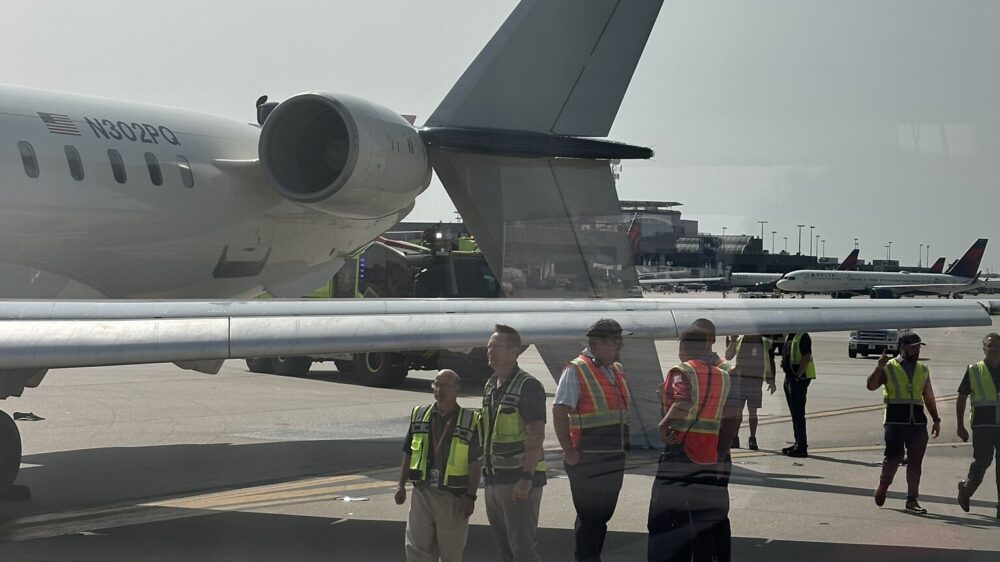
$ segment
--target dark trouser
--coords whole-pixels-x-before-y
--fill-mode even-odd
[[[786,374],[783,387],[792,420],[794,436],[794,442],[797,447],[804,448],[808,448],[808,442],[806,432],[806,411],[807,389],[812,379],[790,376]]]
[[[998,495],[1000,499],[1000,427],[981,426],[972,428],[973,455],[974,459],[970,466],[966,486],[967,492],[971,496],[982,482],[986,471],[992,463],[994,456],[997,460],[998,465],[996,476]],[[998,508],[1000,508],[1000,500],[998,500]]]
[[[622,485],[625,465],[625,453],[613,453],[607,454],[582,452],[579,461],[576,465],[565,465],[565,469],[570,482],[571,493],[577,516],[575,524],[575,559],[579,561],[595,561],[600,559],[607,531],[607,523],[614,513]]]
[[[906,471],[907,475],[907,499],[917,499],[922,469],[922,462],[928,442],[928,434],[926,425],[894,424],[884,425],[885,447],[884,459],[880,481],[881,485],[887,488],[891,484],[899,466],[904,457],[904,448],[908,462]]]
[[[647,526],[649,533],[647,556],[649,562],[674,562],[709,561],[716,553],[715,543],[716,531],[722,523],[718,518],[721,508],[718,504],[721,499],[717,465],[698,465],[689,460],[681,446],[668,446],[660,456],[657,474],[653,484]]]
[[[731,558],[731,523],[729,517],[730,504],[728,488],[733,467],[731,455],[720,461],[716,480],[716,490],[709,517],[714,522],[710,547],[713,557],[710,559],[714,562],[729,562]]]

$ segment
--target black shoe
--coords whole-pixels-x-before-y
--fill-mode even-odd
[[[752,435],[749,439],[748,444],[748,448],[751,450],[755,451],[759,450],[759,449],[756,438]]]
[[[807,448],[803,447],[793,447],[787,454],[787,456],[795,458],[807,458],[808,456]]]
[[[738,436],[737,436],[735,437],[734,437],[731,444],[731,448],[736,449],[742,448],[740,446],[740,440]]]
[[[888,488],[888,486],[885,486],[880,482],[875,492],[874,497],[875,502],[877,506],[881,507],[885,504]]]
[[[906,500],[905,509],[906,511],[917,514],[926,514],[928,511],[920,506],[916,499]]]
[[[968,513],[970,510],[970,500],[971,496],[968,492],[966,482],[960,481],[958,484],[958,490],[957,501],[963,511]]]
[[[781,453],[784,455],[788,455],[792,450],[796,448],[795,444],[792,446],[786,447],[781,449]]]

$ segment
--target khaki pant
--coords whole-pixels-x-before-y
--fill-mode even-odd
[[[463,517],[461,511],[462,498],[449,492],[426,485],[416,485],[413,490],[405,537],[405,548],[407,562],[458,562],[462,560],[468,532],[468,520]]]
[[[538,527],[539,513],[543,487],[533,487],[526,501],[514,501],[512,496],[514,484],[489,484],[485,488],[486,513],[500,552],[500,558],[505,562],[538,562],[536,533]]]

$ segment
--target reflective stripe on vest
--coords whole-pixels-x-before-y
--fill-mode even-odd
[[[710,384],[709,377],[714,375],[709,368],[702,370],[697,369],[688,362],[677,365],[673,368],[684,372],[688,375],[691,389],[691,406],[685,419],[670,428],[676,431],[679,438],[683,439],[685,433],[703,433],[717,436],[720,430],[723,411],[729,391],[729,374],[722,369],[715,366],[718,372],[719,384]],[[701,394],[706,390],[710,391],[709,396]]]
[[[887,363],[884,369],[885,377],[885,382],[883,386],[884,418],[884,423],[911,423],[915,422],[914,406],[923,407],[923,391],[929,377],[929,371],[923,364],[916,363],[912,380],[908,375],[900,362],[895,358]]]
[[[523,384],[532,377],[524,371],[519,369],[505,386],[498,405],[495,420],[490,410],[490,400],[497,383],[497,376],[492,376],[486,385],[484,392],[481,427],[485,433],[484,438],[485,461],[483,466],[484,474],[493,475],[498,471],[512,471],[523,472],[524,456],[527,435],[524,422],[518,411]],[[545,471],[544,458],[535,466],[534,471]]]
[[[614,363],[611,368],[615,381],[614,385],[589,356],[582,354],[570,362],[576,369],[580,390],[580,399],[569,420],[571,439],[574,447],[579,447],[582,430],[613,426],[626,426],[630,423],[628,410],[630,399],[629,389],[620,363]]]
[[[469,452],[472,439],[479,430],[479,413],[474,409],[458,408],[456,425],[453,431],[445,470],[437,485],[442,488],[466,491],[469,480]],[[428,481],[428,468],[431,451],[431,420],[436,409],[434,405],[415,407],[411,413],[411,456],[409,468],[409,477],[412,482]]]
[[[765,337],[761,337],[762,352],[762,356],[761,358],[764,364],[764,380],[771,380],[773,374],[771,371],[771,362],[768,360],[767,355],[771,347],[771,343],[769,339]],[[738,359],[740,354],[745,335],[739,335],[737,338],[734,361]],[[734,366],[739,367],[738,361]]]
[[[800,343],[803,333],[795,333],[792,339],[789,357],[789,364],[793,367],[801,364],[802,360],[802,355],[800,347]],[[815,363],[812,359],[806,369],[805,378],[812,379],[816,378]]]
[[[968,366],[969,379],[972,392],[971,396],[972,412],[972,422],[975,423],[975,410],[982,408],[994,408],[994,424],[1000,424],[1000,394],[989,369],[984,360]]]

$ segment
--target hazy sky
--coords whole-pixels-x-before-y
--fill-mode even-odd
[[[1000,33],[1000,2],[915,0],[666,1],[612,131],[612,139],[654,147],[658,156],[650,162],[625,162],[619,186],[620,198],[680,201],[686,218],[698,219],[703,231],[761,233],[757,220],[767,220],[765,248],[776,230],[776,249],[797,249],[797,223],[811,224],[826,242],[826,255],[843,257],[859,239],[863,259],[886,257],[886,242],[892,241],[892,257],[915,264],[920,243],[931,243],[931,257],[957,258],[978,236],[993,238],[982,267],[1000,267],[1000,236],[994,236],[1000,173]],[[88,2],[0,0],[0,49],[6,83],[168,105],[254,121],[254,100],[264,92],[276,100],[306,90],[353,93],[424,120],[516,3],[512,0],[202,1],[93,0]],[[416,220],[452,219],[452,206],[436,180],[409,218]]]

